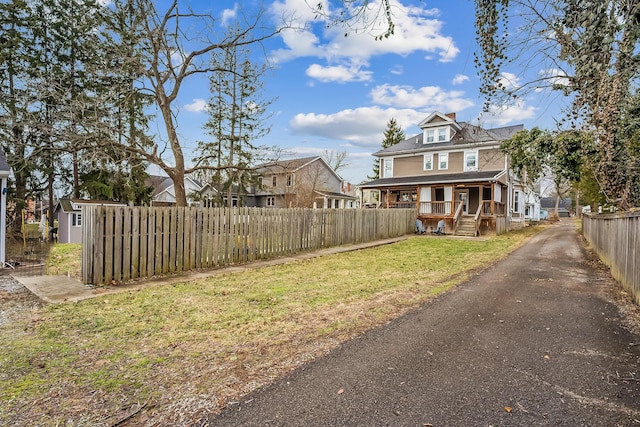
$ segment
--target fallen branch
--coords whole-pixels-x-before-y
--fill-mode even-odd
[[[130,410],[130,412],[124,415],[118,420],[109,425],[109,427],[116,427],[122,424],[137,414],[148,405],[148,401],[134,410]]]

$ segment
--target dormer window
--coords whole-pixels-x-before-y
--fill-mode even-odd
[[[451,133],[450,129],[447,125],[446,127],[442,127],[427,129],[424,130],[424,139],[425,143],[444,142],[448,141],[450,138],[450,133]]]
[[[431,129],[427,130],[426,131],[426,136],[425,141],[428,143],[434,142],[434,140],[435,130]]]

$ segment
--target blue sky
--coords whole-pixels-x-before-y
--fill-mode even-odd
[[[471,0],[423,1],[406,0],[394,1],[395,34],[387,40],[376,41],[370,33],[360,32],[344,37],[344,27],[325,27],[323,20],[315,17],[304,0],[283,0],[274,2],[257,3],[268,10],[264,20],[273,19],[294,11],[300,23],[307,24],[304,31],[288,30],[266,42],[264,46],[273,68],[264,79],[264,98],[278,98],[269,108],[271,132],[257,143],[262,145],[279,146],[291,157],[319,155],[325,150],[348,151],[348,166],[338,172],[345,180],[355,184],[365,181],[372,172],[374,158],[370,154],[380,149],[384,131],[390,119],[395,118],[408,137],[418,133],[417,123],[435,111],[445,113],[456,112],[458,121],[467,121],[487,127],[522,124],[527,128],[537,127],[552,128],[561,99],[534,91],[508,108],[496,109],[496,114],[481,114],[483,102],[478,93],[479,82],[474,64],[474,52],[477,48],[474,29],[474,6]],[[195,79],[183,88],[177,103],[180,108],[178,118],[180,136],[187,155],[199,140],[207,139],[202,126],[207,119],[205,107],[209,95],[207,79]],[[193,0],[190,4],[194,10],[210,13],[221,25],[251,12],[254,2],[202,1]],[[527,77],[515,70],[505,70],[504,81],[508,84],[517,84]]]

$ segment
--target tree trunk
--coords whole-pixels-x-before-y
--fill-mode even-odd
[[[178,138],[170,106],[170,101],[164,93],[160,92],[156,94],[163,118],[167,134],[176,165],[172,168],[166,168],[165,170],[173,181],[176,201],[176,206],[183,207],[187,207],[187,202],[185,186],[185,171],[184,156]]]

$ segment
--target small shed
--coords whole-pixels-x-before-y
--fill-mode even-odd
[[[108,201],[73,199],[60,199],[54,210],[54,214],[58,219],[58,230],[57,234],[59,243],[82,243],[82,206],[127,206],[126,203]]]
[[[10,175],[11,171],[4,152],[0,149],[0,228],[0,268],[4,268],[6,259],[6,213],[7,195],[8,191],[7,186],[7,181]]]

